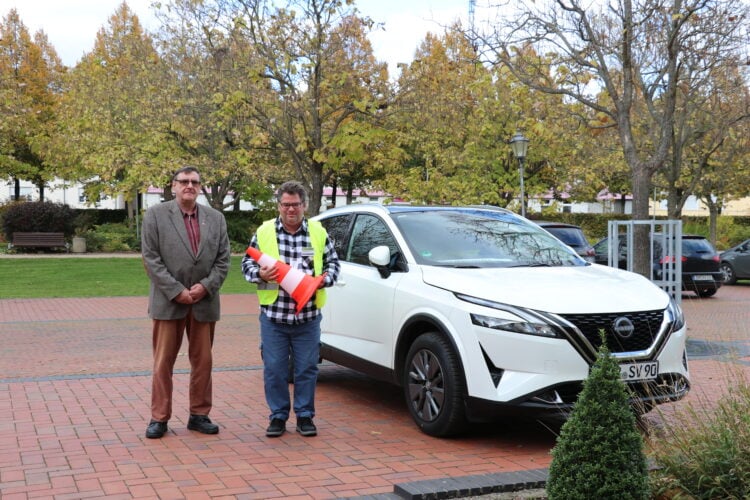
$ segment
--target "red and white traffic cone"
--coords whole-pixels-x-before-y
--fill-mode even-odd
[[[262,266],[272,266],[277,268],[278,272],[278,276],[277,280],[279,284],[296,302],[296,309],[295,314],[299,314],[302,309],[320,287],[320,283],[324,280],[326,273],[316,277],[311,276],[298,269],[293,268],[289,265],[263,253],[250,245],[245,253]]]

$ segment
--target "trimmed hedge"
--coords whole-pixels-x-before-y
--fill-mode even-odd
[[[3,207],[2,216],[3,231],[6,241],[11,241],[14,232],[62,232],[69,238],[74,232],[74,226],[75,212],[67,205],[49,202],[15,202]]]

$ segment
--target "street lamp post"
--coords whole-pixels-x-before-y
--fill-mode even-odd
[[[525,217],[525,204],[524,181],[524,163],[527,153],[529,140],[518,130],[509,142],[513,152],[519,163],[520,183],[520,190],[521,212],[522,217]]]

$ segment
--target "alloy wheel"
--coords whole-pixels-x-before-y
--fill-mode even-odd
[[[425,421],[433,421],[439,416],[445,402],[445,391],[443,373],[443,369],[437,357],[430,350],[422,349],[415,354],[410,363],[409,376],[409,398],[414,411]]]

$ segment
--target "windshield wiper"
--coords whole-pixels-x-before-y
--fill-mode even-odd
[[[448,264],[436,264],[433,266],[438,267],[452,268],[461,269],[477,269],[481,267],[476,265],[472,265]]]

